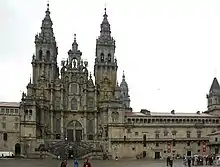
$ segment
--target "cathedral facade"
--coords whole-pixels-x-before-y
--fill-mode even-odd
[[[110,25],[107,18],[106,9],[104,14],[99,37],[96,40],[96,48],[94,68],[94,74],[95,82],[92,78],[92,74],[87,71],[88,62],[82,60],[82,52],[79,50],[75,35],[72,47],[68,52],[68,56],[67,60],[61,62],[62,66],[60,70],[57,64],[58,49],[52,27],[53,23],[50,17],[49,4],[44,19],[43,19],[40,33],[35,36],[35,52],[31,62],[33,71],[32,75],[33,77],[27,85],[27,93],[22,93],[21,110],[21,143],[26,143],[31,151],[39,145],[39,141],[53,139],[60,140],[65,139],[69,141],[105,141],[108,137],[108,124],[112,121],[123,122],[124,118],[125,110],[130,110],[130,99],[128,93],[128,88],[124,74],[120,86],[117,81],[117,71],[118,67],[115,55],[115,41],[111,34]]]
[[[53,24],[50,17],[49,4],[44,19],[43,19],[40,33],[35,36],[35,53],[32,59],[32,78],[27,86],[27,93],[23,93],[20,108],[21,117],[20,124],[20,141],[22,153],[32,152],[42,144],[49,142],[54,142],[56,147],[69,143],[96,143],[104,154],[111,158],[118,157],[140,158],[146,157],[159,159],[171,155],[176,157],[185,155],[204,154],[209,154],[209,140],[208,135],[217,131],[220,124],[219,114],[220,112],[220,88],[216,77],[213,82],[208,97],[208,111],[204,112],[188,113],[178,113],[173,110],[169,113],[157,113],[146,110],[137,113],[132,111],[130,104],[129,90],[123,73],[121,84],[117,83],[117,61],[114,55],[116,46],[115,40],[111,35],[110,25],[107,18],[106,9],[104,14],[99,37],[96,40],[96,47],[94,69],[94,81],[91,73],[87,70],[88,62],[82,60],[82,53],[79,49],[75,36],[72,47],[68,52],[68,56],[67,60],[61,62],[62,65],[60,70],[57,64],[58,49],[52,27]],[[90,154],[86,152],[80,156]]]

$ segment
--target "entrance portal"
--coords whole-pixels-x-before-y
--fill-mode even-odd
[[[21,147],[19,143],[18,143],[16,144],[15,145],[15,156],[20,156],[21,152]]]
[[[82,139],[82,130],[77,129],[76,131],[75,129],[75,134],[76,132],[75,136],[76,134],[76,141],[81,141]]]
[[[83,129],[81,123],[78,121],[70,121],[67,125],[67,132],[66,130],[67,135],[65,136],[67,136],[67,140],[71,142],[75,141],[79,141],[78,142],[82,140]]]
[[[155,159],[160,159],[160,152],[155,152]]]
[[[67,140],[71,142],[74,141],[74,133],[73,129],[67,129]]]

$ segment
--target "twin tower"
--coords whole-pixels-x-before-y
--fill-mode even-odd
[[[81,60],[82,52],[78,49],[78,45],[76,39],[76,35],[74,35],[74,41],[72,44],[72,49],[68,53],[69,57],[68,57],[67,61],[62,61],[61,77],[60,76],[60,71],[57,62],[58,49],[55,37],[53,30],[53,23],[50,16],[49,4],[47,4],[47,8],[45,17],[42,21],[41,32],[35,36],[36,55],[33,55],[32,63],[33,69],[33,84],[41,83],[39,82],[45,80],[49,83],[55,83],[56,80],[62,77],[62,73],[69,67],[82,67],[85,72],[87,69],[88,62]],[[114,38],[111,35],[111,26],[108,20],[108,16],[105,9],[99,37],[96,40],[96,48],[94,68],[95,84],[96,88],[101,90],[101,85],[107,78],[111,85],[108,90],[106,89],[104,94],[109,95],[116,91],[117,95],[117,89],[120,89],[120,98],[126,106],[126,107],[130,107],[130,98],[128,92],[128,86],[125,80],[125,77],[123,73],[122,81],[120,85],[118,85],[117,80],[117,68],[118,70],[117,60],[115,57],[115,49],[116,47]]]

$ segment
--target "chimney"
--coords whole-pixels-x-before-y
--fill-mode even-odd
[[[175,110],[173,110],[172,109],[171,114],[175,114]]]

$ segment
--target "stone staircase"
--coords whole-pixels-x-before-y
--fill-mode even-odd
[[[92,159],[103,159],[103,152],[101,148],[98,143],[81,141],[79,142],[58,141],[57,141],[55,142],[45,142],[45,144],[44,145],[40,145],[37,151],[44,151],[49,153],[55,157],[61,156],[59,157],[63,158],[66,158],[75,157],[79,159],[89,157]]]

